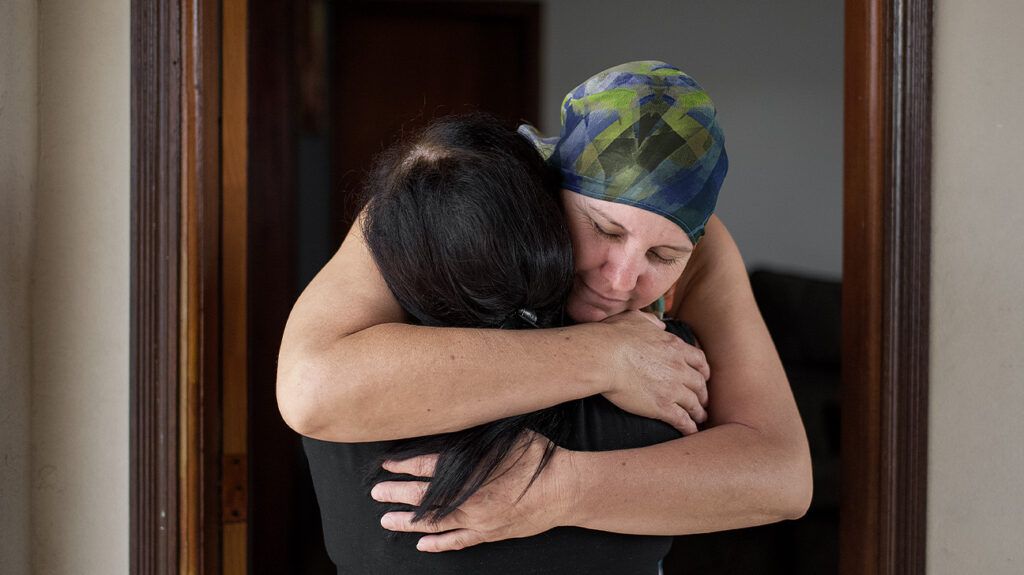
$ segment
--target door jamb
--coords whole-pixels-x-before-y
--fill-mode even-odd
[[[161,2],[131,1],[131,198],[130,567],[132,573],[219,572],[221,496],[216,487],[221,466],[219,394],[221,312],[219,255],[220,157],[220,3],[180,0]],[[841,574],[924,573],[925,552],[930,228],[931,82],[932,0],[846,0],[846,102],[844,106],[843,485],[840,520]]]
[[[932,0],[846,0],[846,20],[844,135],[844,219],[841,484],[840,535],[840,570],[841,574],[924,573],[927,481],[930,258]]]

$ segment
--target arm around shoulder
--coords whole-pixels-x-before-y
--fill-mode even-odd
[[[587,341],[608,332],[607,326],[576,326],[559,329],[520,331],[423,327],[405,324],[406,317],[378,271],[361,234],[357,222],[338,251],[303,292],[290,314],[280,349],[276,390],[279,409],[287,424],[301,434],[325,440],[356,442],[412,437],[457,430],[609,390],[609,373],[615,371],[609,361],[608,346]]]
[[[748,274],[737,246],[725,226],[716,215],[708,223],[707,241],[690,275],[685,272],[677,312],[688,320],[700,336],[713,369],[710,390],[709,428],[727,425],[743,426],[758,438],[757,445],[774,454],[770,463],[765,462],[765,468],[771,475],[767,484],[783,518],[796,518],[805,513],[812,497],[812,481],[810,453],[805,431],[784,369],[753,295]]]
[[[280,414],[290,427],[301,434],[314,436],[332,420],[341,428],[353,419],[347,408],[354,404],[347,394],[357,388],[359,362],[350,357],[352,336],[370,328],[404,320],[404,312],[391,295],[366,249],[357,222],[339,249],[304,290],[292,308],[283,334],[278,360],[276,393]]]
[[[707,235],[698,247],[677,289],[676,315],[693,326],[711,367],[707,430],[670,442],[637,449],[597,453],[571,452],[572,490],[578,499],[565,523],[615,532],[646,534],[687,534],[745,527],[800,517],[807,511],[812,495],[810,456],[805,433],[783,367],[753,298],[742,258],[723,224],[714,216],[708,225]]]

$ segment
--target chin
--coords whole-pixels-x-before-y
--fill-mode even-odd
[[[599,322],[610,317],[611,313],[601,309],[585,303],[577,301],[570,301],[566,307],[566,312],[572,319],[578,323],[584,323]]]

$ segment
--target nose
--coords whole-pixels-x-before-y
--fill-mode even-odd
[[[642,272],[643,263],[642,258],[637,258],[625,250],[611,250],[608,254],[608,258],[602,270],[610,288],[617,294],[623,294],[633,291]]]

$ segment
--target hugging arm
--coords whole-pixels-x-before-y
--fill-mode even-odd
[[[708,370],[702,353],[636,315],[611,322],[541,330],[498,330],[420,327],[403,323],[407,318],[382,279],[363,239],[358,220],[337,253],[313,280],[293,307],[284,333],[278,362],[277,395],[279,410],[290,427],[304,435],[330,441],[358,442],[421,436],[464,429],[474,425],[537,410],[575,399],[606,392],[622,409],[668,422],[685,433],[696,431],[695,421],[704,421],[704,379]]]
[[[802,516],[810,503],[812,486],[810,455],[805,433],[782,365],[756,305],[740,254],[723,224],[714,216],[708,224],[708,233],[680,283],[680,299],[675,307],[678,317],[688,322],[698,335],[713,371],[708,385],[711,396],[707,429],[696,435],[645,448],[613,452],[572,454],[579,499],[566,523],[597,529],[631,533],[684,534],[737,528]],[[613,468],[616,473],[598,473]]]
[[[496,482],[471,498],[460,513],[429,529],[402,513],[387,514],[384,522],[390,529],[405,531],[448,531],[423,538],[420,549],[435,551],[455,549],[484,542],[529,535],[563,524],[623,533],[671,535],[716,531],[762,524],[801,516],[809,506],[812,486],[809,449],[803,427],[782,366],[752,295],[743,262],[724,225],[714,216],[680,283],[677,315],[694,327],[712,368],[708,428],[694,435],[648,447],[608,452],[572,452],[559,449],[541,479],[520,501],[515,500],[522,486]],[[391,482],[377,486],[374,496],[384,501],[415,502],[417,482]],[[391,464],[393,471],[430,475],[430,459]]]

